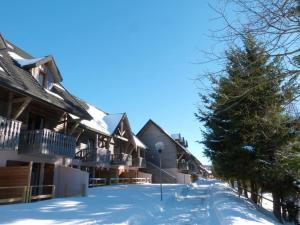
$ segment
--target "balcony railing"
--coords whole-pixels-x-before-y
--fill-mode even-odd
[[[62,156],[73,158],[75,154],[76,142],[74,137],[69,136],[59,133],[46,129],[40,129],[42,130],[23,131],[20,137],[20,145],[19,152],[25,154],[39,154],[53,156],[57,155]]]
[[[10,120],[0,116],[0,150],[18,150],[20,131],[22,123],[22,122],[14,120]]]
[[[81,159],[81,160],[85,162],[102,163],[110,163],[111,155],[110,156],[110,151],[106,149],[96,148],[89,149],[89,148],[87,149],[82,149],[78,151],[77,152],[75,158]]]
[[[115,154],[111,155],[111,164],[114,165],[119,165],[132,166],[132,156],[128,154],[122,153],[120,154]]]
[[[140,168],[146,168],[146,162],[145,158],[139,157],[135,158],[132,160],[132,166]]]

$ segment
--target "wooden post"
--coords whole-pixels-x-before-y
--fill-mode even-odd
[[[29,166],[29,168],[27,180],[27,191],[26,202],[30,202],[31,201],[30,197],[31,199],[30,195],[31,197],[31,193],[29,193],[33,190],[29,187],[31,187],[31,179],[32,173],[33,161],[30,161]]]
[[[41,163],[40,166],[41,164],[40,168],[39,181],[39,187],[40,185],[39,190],[39,195],[43,194],[43,187],[40,186],[43,186],[44,178],[44,173],[45,163]]]
[[[24,101],[17,111],[12,118],[12,119],[16,119],[14,120],[18,119],[18,118],[26,108],[29,104],[31,102],[31,98],[30,97],[26,97],[25,101]]]
[[[68,123],[67,119],[68,121],[68,117],[67,113],[64,113],[63,117],[64,123],[64,133],[66,136],[67,133],[67,129]]]
[[[12,108],[13,94],[12,92],[9,92],[8,106],[7,113],[7,118],[10,119],[11,118]]]
[[[55,193],[56,189],[55,185],[53,185],[52,190],[52,198],[55,198]]]
[[[27,188],[29,187],[25,186],[24,187],[23,195],[22,198],[23,196],[23,201],[21,202],[26,203],[27,201],[27,196],[28,192]]]

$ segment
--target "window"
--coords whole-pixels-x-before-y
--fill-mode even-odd
[[[47,77],[45,73],[41,71],[40,71],[37,78],[38,81],[41,86],[46,87],[46,77]]]

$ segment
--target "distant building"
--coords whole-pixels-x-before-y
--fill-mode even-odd
[[[149,148],[146,154],[146,163],[147,167],[145,171],[152,173],[153,177],[152,178],[153,182],[159,182],[160,180],[159,155],[155,148],[156,143],[161,142],[165,145],[161,155],[162,161],[162,178],[163,182],[174,183],[186,183],[190,182],[190,175],[193,173],[205,176],[206,172],[199,160],[190,153],[187,148],[188,144],[186,140],[179,134],[175,134],[171,135],[168,133],[152,120],[149,120],[144,126],[137,134],[138,138]]]

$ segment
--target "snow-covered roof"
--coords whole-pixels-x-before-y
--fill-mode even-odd
[[[123,113],[117,114],[108,114],[97,108],[87,103],[88,108],[87,111],[90,114],[93,119],[91,120],[82,120],[81,123],[87,127],[97,131],[108,135],[112,135],[122,119],[124,115]]]
[[[26,66],[34,64],[42,60],[43,59],[45,58],[43,56],[42,58],[26,59],[15,59],[19,65],[23,67]]]
[[[137,136],[133,135],[133,136],[136,146],[144,149],[148,149],[147,148],[145,145],[145,143],[144,145],[140,139],[139,140]]]

